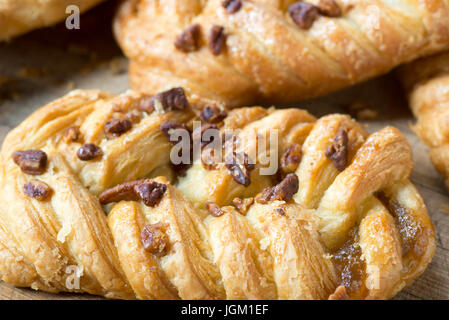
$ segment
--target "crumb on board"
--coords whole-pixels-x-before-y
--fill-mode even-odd
[[[350,115],[358,120],[374,120],[378,115],[378,111],[371,107],[371,105],[365,102],[361,101],[354,101],[345,106],[346,111],[350,114]]]

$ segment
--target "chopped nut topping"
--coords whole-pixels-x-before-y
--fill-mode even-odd
[[[296,194],[299,188],[299,181],[297,175],[293,173],[289,173],[280,183],[273,187],[268,187],[264,189],[260,195],[256,197],[256,202],[264,204],[268,203],[270,201],[283,201],[287,202],[291,200],[294,194]]]
[[[285,210],[282,208],[276,208],[275,211],[277,213],[280,215],[283,215],[281,216],[285,215]]]
[[[175,145],[179,143],[189,143],[189,163],[183,163],[175,164],[171,161],[171,166],[175,173],[180,176],[184,176],[187,170],[192,166],[193,162],[193,151],[192,134],[190,130],[185,124],[179,124],[169,121],[164,121],[161,126],[161,130],[169,140],[173,131],[173,130],[180,129],[188,130],[190,141],[185,141],[180,135],[177,140],[171,142]],[[184,148],[180,148],[178,152],[178,156],[183,160],[182,153]]]
[[[127,119],[114,119],[116,118],[108,120],[105,124],[104,129],[106,138],[109,139],[117,138],[118,137],[131,129],[132,125],[131,121]]]
[[[232,152],[232,154],[227,155],[225,160],[226,166],[230,172],[233,178],[237,183],[247,186],[251,183],[250,176],[250,171],[254,169],[254,164],[250,160],[247,154],[243,152],[238,154],[236,152]],[[238,160],[243,160],[243,164],[242,162]],[[244,159],[238,159],[242,157]]]
[[[12,159],[20,168],[24,173],[32,175],[39,175],[45,172],[47,164],[47,154],[40,150],[27,150],[23,151],[17,151],[12,154]]]
[[[186,130],[190,132],[190,131],[185,124],[180,124],[170,121],[166,121],[162,123],[160,128],[166,137],[170,139],[171,135],[175,129],[181,129]],[[170,141],[173,142],[175,144],[179,142],[179,140],[177,141]]]
[[[319,11],[317,7],[312,4],[305,2],[296,2],[289,6],[288,11],[291,17],[296,24],[302,29],[306,29],[306,30],[311,28],[314,22],[319,16]]]
[[[217,106],[206,106],[202,111],[200,117],[201,120],[208,123],[218,123],[222,121],[227,116],[227,112],[218,108]]]
[[[139,99],[138,109],[147,113],[150,114],[154,111],[154,104],[153,97],[151,96],[146,95],[142,97],[141,97],[140,101]]]
[[[201,31],[200,26],[201,25],[195,24],[186,29],[176,38],[175,43],[175,47],[179,50],[185,52],[192,52],[198,50],[200,45],[200,35]]]
[[[195,128],[195,129],[192,134],[192,137],[194,141],[199,141],[201,145],[202,148],[209,144],[213,142],[215,137],[212,134],[210,137],[210,141],[204,140],[203,142],[203,136],[206,131],[210,129],[213,130],[218,130],[218,127],[214,124],[205,124]]]
[[[345,107],[345,108],[348,113],[353,117],[354,117],[358,120],[371,120],[376,118],[378,114],[378,112],[371,107],[368,103],[359,101],[354,101],[350,103]]]
[[[25,184],[23,190],[24,194],[28,196],[36,199],[40,201],[43,201],[49,198],[49,197],[52,193],[52,189],[44,182],[37,179],[32,179],[31,181]]]
[[[348,136],[347,132],[344,128],[340,128],[337,133],[332,144],[325,150],[325,154],[328,159],[332,161],[335,167],[340,171],[342,171],[346,168],[348,159]]]
[[[254,198],[250,197],[251,198],[246,198],[242,199],[237,197],[233,199],[233,203],[234,205],[241,214],[245,215],[249,209],[250,207],[254,202]]]
[[[208,201],[205,203],[205,207],[209,212],[212,216],[217,217],[222,216],[224,212],[222,210],[218,205],[213,202],[209,201]]]
[[[292,199],[294,194],[296,194],[299,188],[299,182],[298,177],[295,173],[290,173],[278,184],[274,187],[274,196],[271,200],[280,200],[288,202]]]
[[[182,110],[188,107],[189,105],[188,101],[186,97],[184,89],[180,87],[178,87],[156,94],[151,100],[151,105],[154,109],[156,101],[160,103],[164,111]]]
[[[219,55],[223,50],[225,46],[226,42],[226,33],[225,35],[223,26],[213,25],[210,32],[209,41],[209,47],[213,55]]]
[[[168,237],[162,229],[162,224],[158,223],[159,224],[145,225],[141,233],[141,241],[145,250],[155,255],[162,255],[166,253],[168,249],[169,241]]]
[[[90,143],[86,144],[85,144],[79,148],[77,152],[77,156],[80,160],[85,161],[93,160],[94,159],[103,155],[102,151],[99,147],[94,144]]]
[[[78,128],[76,127],[70,127],[65,131],[64,135],[64,139],[66,143],[74,142],[78,140],[80,137],[80,132]]]
[[[298,143],[293,143],[290,147],[286,149],[281,158],[281,168],[284,173],[290,173],[295,172],[300,162],[302,157],[301,147]]]
[[[235,13],[240,10],[240,9],[242,5],[242,1],[240,0],[225,0],[222,2],[222,6],[226,9],[227,12],[231,14]]]
[[[336,0],[320,0],[318,6],[319,11],[322,15],[330,17],[339,17],[342,15],[342,11],[340,7],[335,1]]]
[[[158,204],[158,203],[165,193],[167,189],[166,185],[152,181],[150,182],[144,182],[133,187],[136,194],[142,199],[143,203],[147,206],[153,207]]]
[[[128,201],[135,201],[139,200],[139,196],[135,193],[134,188],[137,185],[143,182],[143,180],[139,180],[135,181],[127,182],[106,190],[99,195],[99,202],[103,205],[113,202],[118,202],[123,200]]]
[[[274,189],[271,187],[265,187],[260,194],[256,196],[255,201],[258,203],[265,204],[269,202],[273,196],[274,194]]]
[[[158,204],[159,200],[163,197],[167,189],[166,184],[158,183],[150,179],[144,179],[124,183],[116,186],[112,188],[106,190],[99,195],[99,200],[102,205],[107,204],[112,202],[127,201],[135,201],[142,200],[144,204],[148,206],[153,207]]]
[[[330,295],[328,300],[350,300],[348,293],[347,295],[346,287],[344,286],[341,286],[337,287],[334,293]]]

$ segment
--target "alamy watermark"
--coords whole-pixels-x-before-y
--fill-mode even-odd
[[[74,29],[79,30],[80,28],[80,8],[76,5],[70,5],[66,7],[66,11],[64,12],[69,15],[66,19],[65,21],[65,25],[67,29],[72,30]]]
[[[190,165],[200,160],[205,166],[215,168],[223,164],[228,166],[237,164],[258,165],[259,175],[275,175],[279,166],[279,133],[277,129],[266,130],[266,132],[262,133],[256,131],[243,133],[240,129],[227,130],[222,131],[215,126],[202,123],[199,121],[194,121],[192,131],[182,126],[174,126],[166,130],[166,134],[174,145],[171,150],[170,157],[172,164],[177,165]]]

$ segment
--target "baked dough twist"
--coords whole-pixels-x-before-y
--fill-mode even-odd
[[[308,2],[269,0],[173,0],[167,1],[145,0],[126,0],[116,18],[114,27],[117,40],[130,60],[130,81],[133,89],[153,94],[171,87],[182,86],[192,95],[219,102],[229,107],[249,105],[256,103],[277,103],[292,102],[329,93],[384,73],[402,63],[449,48],[449,0],[433,1],[334,0],[308,1],[320,6],[312,8]],[[326,10],[326,6],[337,6],[332,10]]]
[[[83,12],[104,0],[2,0],[0,3],[0,41],[7,40],[37,28],[50,26],[60,21],[69,16],[65,9],[71,5],[75,5],[79,8],[80,12]]]
[[[370,135],[348,116],[336,114],[316,119],[304,110],[254,107],[235,109],[225,115],[224,110],[202,113],[201,118],[214,122],[221,134],[232,132],[230,142],[236,155],[247,155],[228,164],[216,161],[213,167],[201,157],[181,177],[169,158],[173,146],[164,133],[194,123],[195,117],[179,88],[151,98],[133,91],[117,96],[105,92],[77,90],[41,108],[7,135],[0,154],[0,201],[4,204],[0,209],[0,275],[2,280],[15,285],[54,292],[66,291],[85,292],[113,298],[135,299],[328,299],[389,299],[424,271],[435,251],[434,230],[421,197],[408,179],[412,168],[411,148],[402,134],[395,128],[388,127]],[[263,158],[272,155],[281,161],[280,171],[265,176],[261,169],[269,167]],[[80,277],[80,288],[67,287],[72,275],[67,269],[77,265]],[[268,147],[253,156],[261,141]],[[268,139],[273,132],[277,132],[277,140]]]
[[[413,113],[417,119],[417,123],[412,128],[419,136],[430,148],[430,158],[437,171],[442,174],[445,179],[446,185],[449,188],[449,130],[448,126],[449,108],[449,52],[417,60],[399,69],[399,75],[401,79],[409,98],[409,103]]]

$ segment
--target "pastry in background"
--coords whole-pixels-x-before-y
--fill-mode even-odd
[[[105,92],[77,90],[39,109],[7,135],[0,154],[0,201],[5,204],[0,209],[0,279],[17,286],[55,292],[86,292],[111,298],[138,299],[384,299],[392,297],[421,274],[432,259],[435,248],[435,233],[422,198],[409,180],[413,164],[411,148],[404,136],[395,128],[387,127],[369,135],[359,124],[346,115],[334,114],[317,119],[303,110],[247,107],[227,111],[216,106],[208,106],[196,117],[195,100],[188,100],[182,88],[174,88],[151,96],[131,91],[117,96]],[[175,162],[180,146],[187,150],[187,162]],[[195,142],[200,155],[195,157]]]
[[[412,127],[419,136],[430,148],[430,156],[431,160],[438,172],[442,174],[445,179],[446,185],[449,188],[449,52],[417,60],[400,68],[399,73],[400,78],[408,95],[410,107],[418,122]]]
[[[449,0],[438,1],[332,0],[303,1],[255,0],[178,0],[164,1],[142,0],[127,0],[121,7],[114,22],[115,35],[126,56],[130,58],[130,76],[131,88],[152,94],[177,86],[183,86],[190,95],[232,107],[260,103],[285,103],[326,94],[387,72],[399,64],[449,48]]]
[[[67,7],[74,5],[78,7],[81,13],[89,9],[104,0],[2,0],[0,3],[0,41],[8,40],[14,37],[25,33],[34,29],[50,26],[59,22],[68,17],[72,12],[66,13]]]

